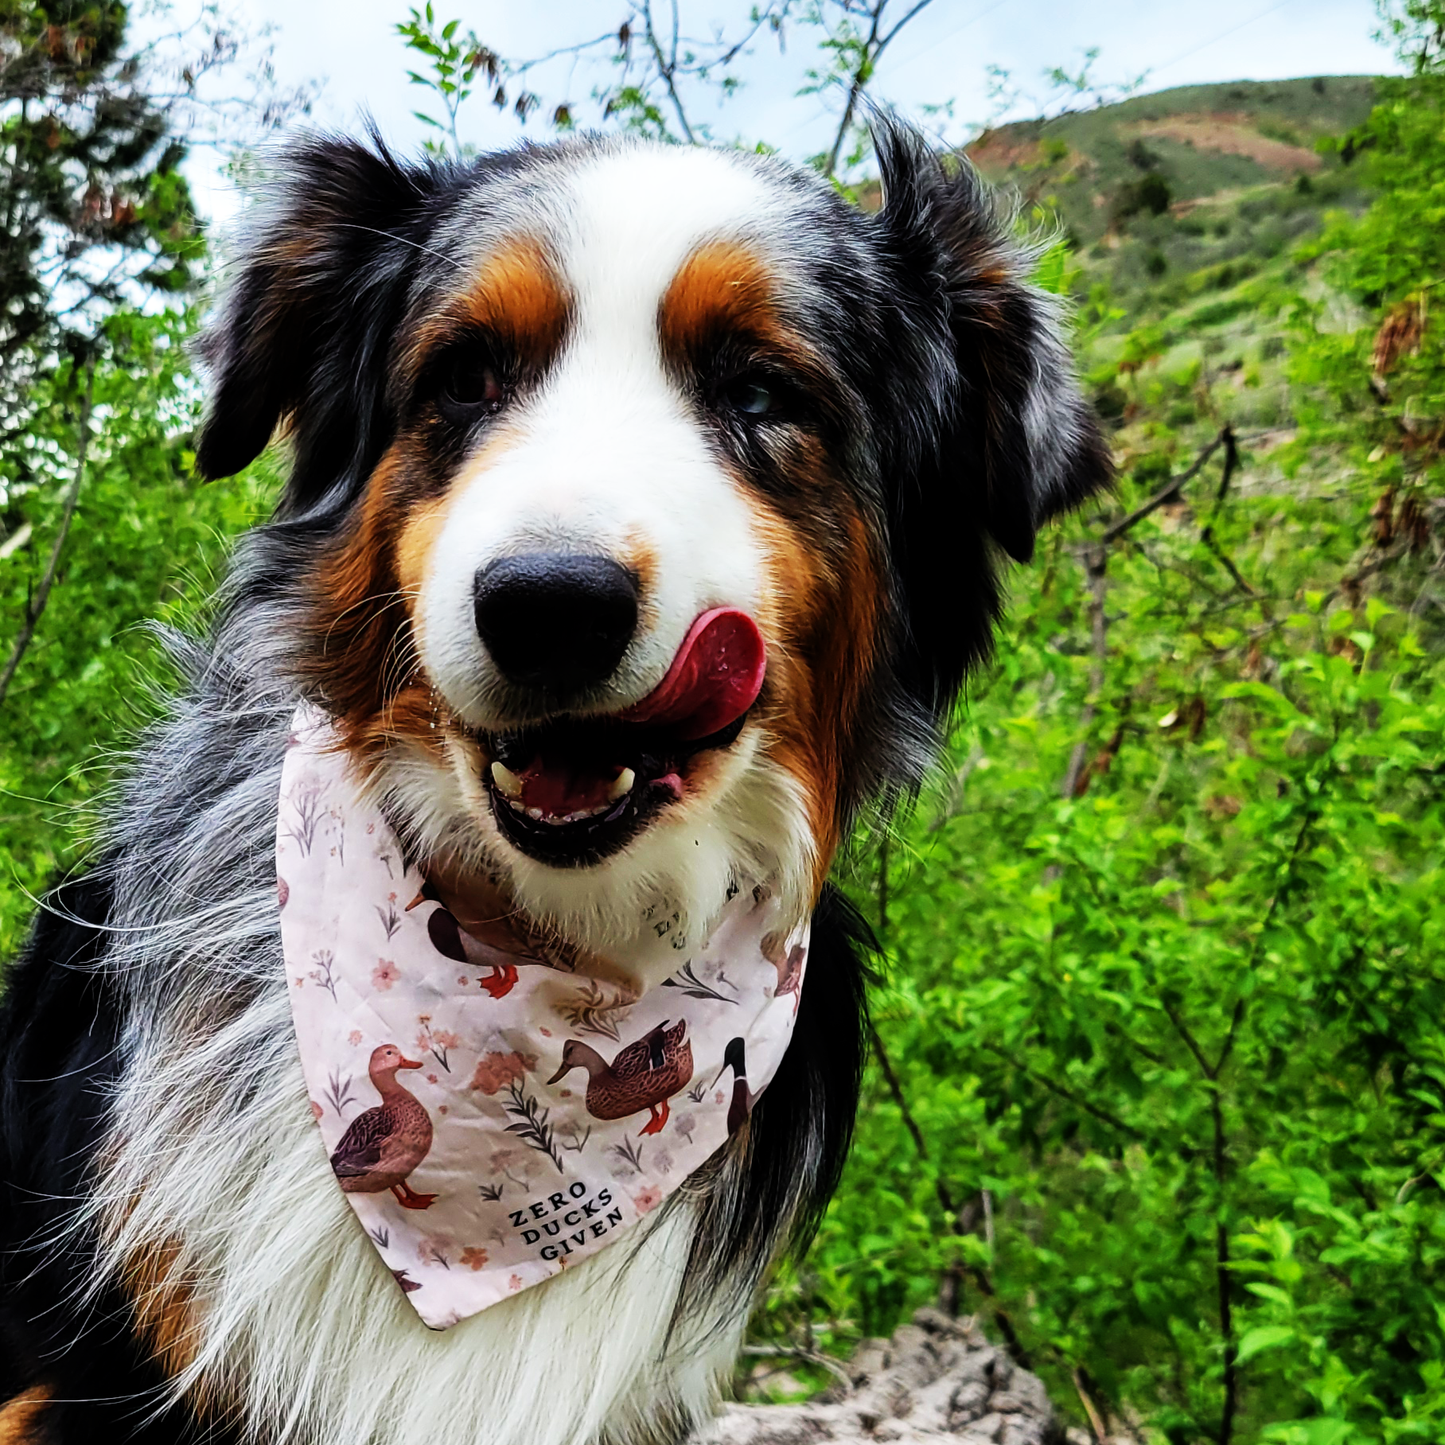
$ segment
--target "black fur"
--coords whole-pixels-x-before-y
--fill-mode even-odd
[[[1020,562],[1030,559],[1039,527],[1110,483],[1113,463],[1095,417],[1074,388],[1066,357],[1050,339],[1044,297],[1025,284],[1007,218],[967,160],[957,159],[950,174],[916,132],[884,117],[873,122],[886,205],[876,222],[914,335],[927,335],[942,322],[952,363],[940,425],[895,472],[887,490],[891,559],[897,575],[904,624],[895,664],[898,682],[935,721],[951,708],[968,670],[987,655],[1000,608],[996,569],[987,538]],[[1038,456],[1025,430],[1025,411],[1034,387],[1048,397],[1051,426],[1069,434],[1058,458]]]
[[[94,1259],[83,1237],[59,1239],[92,1186],[91,1166],[105,1123],[105,1091],[120,1069],[119,1008],[113,984],[98,967],[104,936],[95,926],[105,920],[111,900],[98,875],[66,882],[50,896],[23,954],[5,971],[0,999],[0,1404],[36,1385],[52,1392],[37,1445],[126,1440],[142,1445],[180,1445],[205,1440],[223,1445],[232,1437],[214,1428],[201,1433],[185,1410],[155,1408],[165,1380],[135,1335],[131,1305],[112,1289],[81,1310],[76,1302],[94,1273]]]
[[[807,964],[808,985],[801,992],[792,1041],[771,1083],[754,1105],[745,1141],[721,1171],[717,1187],[706,1197],[678,1311],[728,1285],[749,1294],[783,1248],[805,1251],[840,1180],[851,1140],[867,1048],[869,960],[879,949],[870,927],[845,894],[828,884],[814,912]],[[791,1220],[789,1232],[780,1238],[778,1222]]]

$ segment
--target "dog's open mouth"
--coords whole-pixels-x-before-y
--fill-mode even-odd
[[[622,713],[610,716],[560,717],[519,731],[483,734],[481,740],[492,760],[487,780],[498,827],[515,847],[537,860],[560,867],[593,863],[625,846],[663,809],[685,796],[693,763],[702,754],[734,743],[763,684],[765,647],[753,619],[737,609],[715,609],[697,618],[662,681],[647,698]]]

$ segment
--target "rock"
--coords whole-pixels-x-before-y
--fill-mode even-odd
[[[837,1385],[813,1402],[789,1406],[729,1405],[705,1431],[691,1438],[690,1445],[874,1445],[1054,1445],[1066,1441],[1039,1379],[1015,1366],[1004,1352],[990,1345],[970,1323],[952,1320],[937,1310],[921,1310],[890,1339],[865,1341],[847,1367],[852,1389]]]

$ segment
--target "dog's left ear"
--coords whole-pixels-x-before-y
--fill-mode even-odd
[[[1017,562],[1030,560],[1039,528],[1111,482],[1111,455],[1092,409],[1081,394],[1065,339],[1064,304],[1028,282],[1034,256],[1015,238],[1009,218],[965,159],[948,171],[916,131],[881,116],[872,124],[885,196],[879,221],[903,288],[916,308],[915,333],[928,338],[925,358],[915,359],[926,379],[936,434],[922,441],[915,478],[902,480],[894,500],[894,544],[908,636],[900,670],[935,713],[949,706],[967,668],[987,651],[998,595],[984,533]]]

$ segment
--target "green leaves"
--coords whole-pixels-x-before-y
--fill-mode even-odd
[[[1011,619],[988,674],[975,680],[935,789],[893,831],[884,861],[862,849],[845,880],[882,929],[890,965],[875,1015],[901,1094],[870,1072],[853,1161],[807,1264],[757,1322],[766,1334],[817,1328],[835,1352],[941,1296],[1027,1356],[1067,1411],[1082,1379],[1115,1433],[1179,1442],[1230,1439],[1284,1445],[1437,1440],[1445,1430],[1445,891],[1445,593],[1433,583],[1445,498],[1437,432],[1369,396],[1371,336],[1320,331],[1289,261],[1241,282],[1235,292],[1118,336],[1122,314],[1096,289],[1082,312],[1095,386],[1120,393],[1125,498],[1068,524],[1014,580]],[[1217,463],[1108,549],[1103,684],[1097,686],[1084,549],[1186,464],[1253,389],[1254,361],[1211,383],[1208,359],[1227,344],[1263,359],[1283,316],[1296,318],[1287,359],[1301,429],[1285,447],[1251,456],[1222,496]],[[1423,194],[1445,170],[1445,132],[1434,109],[1426,123],[1391,113],[1402,189],[1357,224],[1337,223],[1314,253],[1360,296],[1384,284],[1379,311],[1445,273]],[[1420,350],[1393,363],[1417,396],[1445,395],[1445,369],[1428,326]],[[1037,279],[1062,291],[1074,261],[1048,252]],[[1196,361],[1176,379],[1162,362],[1188,340]],[[1059,796],[1079,745],[1085,762],[1070,798]],[[1421,544],[1405,500],[1431,523]],[[927,1147],[914,1148],[904,1110]]]
[[[159,701],[145,687],[166,677],[167,664],[142,624],[148,616],[196,624],[235,533],[265,515],[272,480],[266,458],[247,475],[203,488],[191,474],[187,444],[199,397],[187,365],[195,318],[191,312],[144,315],[122,310],[106,322],[104,356],[95,371],[95,422],[84,484],[54,592],[0,712],[0,874],[9,884],[0,894],[0,957],[14,954],[33,910],[32,899],[75,859],[92,829],[86,812],[103,797],[111,765],[101,759],[121,732],[151,718]],[[7,477],[10,536],[26,521],[33,527],[29,542],[0,561],[0,645],[7,651],[49,553],[78,446],[77,400],[67,367],[32,387],[33,422],[25,439],[25,475]]]

